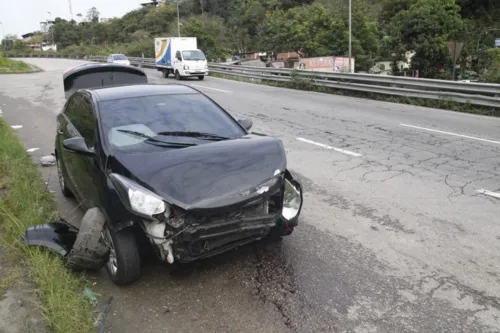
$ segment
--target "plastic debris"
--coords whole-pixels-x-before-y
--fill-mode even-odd
[[[40,160],[41,165],[44,166],[52,166],[56,164],[56,159],[55,157],[51,155],[46,155],[48,156],[43,156]]]
[[[84,295],[88,297],[90,301],[94,304],[97,303],[97,298],[93,291],[90,288],[86,287],[83,292]]]
[[[103,303],[100,307],[96,322],[97,329],[97,333],[104,333],[109,331],[105,329],[105,324],[106,316],[109,310],[113,297],[111,297]]]

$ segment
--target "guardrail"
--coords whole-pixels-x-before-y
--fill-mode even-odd
[[[312,84],[330,88],[388,95],[450,101],[488,107],[500,108],[500,84],[474,83],[469,83],[440,80],[400,77],[350,73],[321,72],[308,70],[296,70],[281,68],[264,68],[239,65],[229,65],[221,63],[209,63],[209,72],[263,81],[288,82],[303,80]],[[154,58],[129,57],[131,64],[136,66],[148,68],[155,68]],[[98,62],[107,62],[107,56],[77,56],[67,57],[56,55],[48,55],[49,58],[60,58],[79,59]]]

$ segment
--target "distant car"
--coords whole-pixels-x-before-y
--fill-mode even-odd
[[[125,55],[121,54],[113,54],[108,57],[107,62],[110,63],[125,65],[129,66],[131,65],[129,60]]]
[[[268,236],[279,237],[290,235],[298,224],[303,199],[301,186],[287,169],[286,155],[282,142],[276,138],[248,133],[253,123],[250,119],[236,120],[210,98],[192,87],[177,84],[165,85],[133,84],[129,85],[79,89],[69,97],[62,111],[57,117],[57,132],[55,142],[55,154],[60,185],[64,196],[75,196],[80,205],[87,209],[98,207],[107,220],[100,240],[110,248],[106,266],[110,277],[116,285],[131,284],[139,278],[142,248],[151,244],[158,257],[167,262],[189,262],[218,254]],[[100,67],[106,73],[107,67]]]

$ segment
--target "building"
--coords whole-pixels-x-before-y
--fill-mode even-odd
[[[146,6],[163,7],[165,6],[165,1],[163,0],[151,0],[150,2],[142,3],[141,2],[141,6],[146,7]]]

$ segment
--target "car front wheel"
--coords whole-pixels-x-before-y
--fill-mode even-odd
[[[200,80],[203,80],[204,78],[204,76],[198,76],[199,81]]]
[[[140,271],[141,261],[139,251],[134,233],[130,229],[125,229],[117,232],[111,231],[108,227],[104,227],[103,233],[104,243],[110,248],[109,257],[106,268],[111,279],[116,285],[128,285],[137,281],[140,275]]]
[[[177,80],[181,80],[181,77],[179,71],[176,71],[175,74],[175,79]]]

